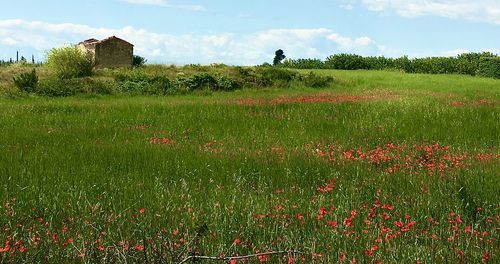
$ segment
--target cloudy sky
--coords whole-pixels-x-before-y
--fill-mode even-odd
[[[0,60],[14,57],[17,50],[28,58],[33,53],[38,60],[42,60],[46,51],[58,46],[72,44],[88,38],[103,38],[113,35],[123,38],[135,44],[135,53],[145,57],[151,62],[180,64],[195,63],[205,64],[218,63],[249,65],[272,61],[275,50],[281,48],[289,58],[324,58],[335,53],[354,53],[362,55],[407,56],[413,57],[453,55],[468,51],[491,51],[500,54],[500,0],[244,0],[43,0],[0,0]]]

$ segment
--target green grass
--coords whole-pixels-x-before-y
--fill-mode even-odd
[[[99,262],[155,262],[177,263],[190,254],[236,256],[271,250],[298,250],[305,253],[306,262],[331,263],[345,255],[347,260],[354,258],[361,262],[406,263],[480,262],[487,256],[492,263],[499,262],[500,190],[499,166],[500,126],[500,81],[466,76],[412,75],[395,72],[358,71],[317,71],[336,78],[337,82],[328,89],[293,87],[286,89],[247,89],[226,93],[208,93],[166,97],[126,96],[83,96],[64,98],[26,97],[15,99],[0,98],[0,226],[0,252],[10,242],[10,249],[0,253],[0,262],[94,263]],[[337,180],[331,192],[318,192],[333,179]],[[286,263],[290,256],[271,257],[269,261]],[[156,72],[169,71],[157,65],[148,69]],[[386,145],[391,143],[400,146],[400,150]],[[441,171],[434,167],[440,163],[445,166]],[[321,208],[325,208],[326,214],[318,217]],[[356,214],[349,227],[349,216]],[[311,102],[297,103],[307,97]],[[379,249],[368,252],[375,244]],[[367,156],[359,157],[358,149]],[[405,228],[413,220],[415,225]]]

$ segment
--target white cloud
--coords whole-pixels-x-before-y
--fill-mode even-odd
[[[449,57],[454,57],[464,53],[469,53],[470,51],[466,49],[456,49],[452,50],[446,51],[442,53],[442,56]]]
[[[319,58],[323,59],[329,55],[341,52],[357,53],[363,55],[380,55],[387,52],[386,48],[367,37],[352,38],[340,35],[327,28],[309,29],[275,29],[243,35],[239,34],[225,33],[210,35],[174,35],[150,32],[143,29],[137,29],[129,26],[120,29],[104,28],[97,28],[84,25],[67,23],[63,24],[55,24],[37,21],[27,21],[19,19],[13,20],[0,20],[0,51],[3,45],[14,45],[35,51],[40,54],[49,49],[66,44],[75,43],[88,38],[96,38],[101,39],[113,35],[123,38],[135,44],[135,53],[148,58],[151,62],[174,63],[178,64],[195,63],[207,64],[219,62],[229,64],[248,65],[259,64],[265,61],[272,61],[275,49],[282,48],[289,58]]]
[[[394,12],[401,16],[410,18],[430,15],[454,19],[463,19],[478,22],[486,22],[500,24],[500,0],[357,0],[345,0],[341,2],[341,6],[345,6],[346,2],[351,6],[358,2],[360,3],[370,10],[377,12]]]
[[[0,44],[10,46],[18,45],[20,43],[14,39],[10,37],[7,37],[0,39]]]
[[[174,8],[181,9],[191,11],[197,11],[195,12],[205,11],[207,10],[204,6],[200,5],[190,5],[182,4],[180,5],[172,4],[168,1],[164,0],[121,0],[122,2],[131,3],[129,4],[148,5]]]

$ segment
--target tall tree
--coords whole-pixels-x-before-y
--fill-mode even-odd
[[[280,49],[275,52],[275,56],[273,61],[273,65],[276,66],[281,63],[281,61],[285,59],[286,57],[283,50]]]

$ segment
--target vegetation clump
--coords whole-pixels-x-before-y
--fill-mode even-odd
[[[92,55],[90,53],[86,53],[76,47],[65,47],[59,48],[52,49],[49,53],[47,57],[47,65],[59,79],[67,79],[85,77],[91,76],[92,74],[94,63]]]
[[[20,90],[26,92],[33,92],[37,89],[39,80],[35,69],[33,69],[33,70],[29,72],[25,72],[21,73],[13,78],[14,85]]]
[[[324,76],[316,74],[311,71],[310,73],[306,75],[301,78],[303,82],[307,87],[318,88],[323,88],[329,86],[334,80],[335,79],[331,76]]]
[[[480,53],[468,53],[462,54],[456,57],[438,57],[416,58],[411,59],[406,56],[395,58],[389,58],[381,56],[377,57],[365,57],[354,54],[337,54],[330,56],[324,61],[317,59],[306,59],[286,60],[278,66],[286,68],[303,69],[325,69],[348,70],[395,70],[410,73],[433,74],[464,74],[473,76],[478,75],[486,77],[497,78],[495,72],[500,71],[500,68],[496,62],[500,57],[488,52]]]
[[[493,78],[500,79],[500,57],[484,57],[486,58],[481,58],[478,69],[478,75]]]
[[[135,67],[139,67],[145,65],[145,64],[147,61],[148,60],[143,57],[136,55],[133,56],[133,61],[132,65]]]

